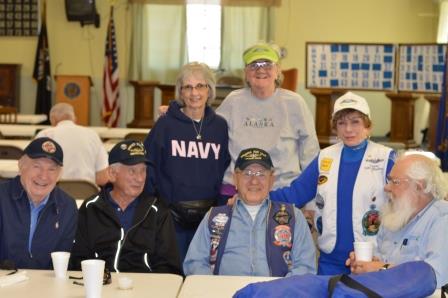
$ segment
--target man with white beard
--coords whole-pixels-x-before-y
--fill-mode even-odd
[[[407,262],[421,260],[426,262],[432,266],[436,275],[438,289],[448,282],[448,202],[443,200],[448,195],[448,184],[444,175],[439,167],[439,161],[420,154],[405,154],[398,158],[387,179],[385,190],[389,197],[389,202],[384,205],[381,212],[381,225],[377,239],[378,247],[372,262],[357,261],[352,251],[345,265],[350,266],[352,273],[362,273],[387,269],[393,266]]]

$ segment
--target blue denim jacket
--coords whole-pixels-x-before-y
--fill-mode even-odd
[[[28,196],[20,181],[20,175],[12,179],[4,182],[0,184],[0,260],[8,259],[14,261],[18,268],[43,269],[51,269],[52,265],[50,253],[54,251],[70,251],[72,247],[76,229],[77,221],[77,207],[74,199],[73,199],[56,186],[51,193],[48,202],[40,213],[31,246],[31,254],[28,250],[28,241],[30,229],[30,209]]]

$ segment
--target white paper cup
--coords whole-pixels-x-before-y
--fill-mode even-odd
[[[54,271],[56,278],[62,279],[66,279],[67,277],[67,269],[70,256],[70,252],[65,252],[59,251],[61,252],[52,252],[51,255],[53,266]]]
[[[373,253],[373,244],[372,242],[364,241],[355,241],[354,244],[354,248],[355,256],[357,261],[365,261],[369,262],[372,261]]]
[[[88,298],[100,298],[103,284],[103,276],[104,274],[105,260],[91,259],[89,260],[85,260],[81,262],[82,271],[83,275],[83,279],[86,296]]]

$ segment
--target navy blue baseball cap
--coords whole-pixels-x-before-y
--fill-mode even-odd
[[[241,151],[235,163],[235,169],[238,169],[243,170],[248,166],[255,163],[261,165],[267,169],[271,169],[273,168],[273,164],[270,156],[269,153],[264,150],[257,148],[249,148]]]
[[[112,149],[109,154],[109,165],[116,163],[121,163],[127,165],[134,165],[140,163],[148,163],[148,160],[146,158],[146,151],[144,146],[142,142],[134,140],[125,140],[116,144]]]
[[[63,166],[63,151],[61,147],[57,142],[50,138],[46,137],[41,137],[43,138],[39,138],[32,140],[24,150],[24,154],[32,159],[41,158],[48,158],[56,162],[59,166]]]

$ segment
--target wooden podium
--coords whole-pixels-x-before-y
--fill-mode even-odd
[[[390,142],[401,142],[405,144],[407,148],[412,148],[417,146],[414,139],[414,117],[415,101],[418,97],[410,93],[406,93],[386,93],[386,96],[391,100],[392,106],[391,115]]]
[[[92,82],[90,76],[70,75],[55,75],[56,83],[56,103],[64,102],[72,105],[74,108],[77,120],[77,124],[82,125],[88,126],[90,117],[90,87],[92,86]]]
[[[318,137],[319,143],[321,148],[324,148],[334,143],[335,139],[334,134],[331,127],[331,121],[334,103],[337,98],[346,93],[346,90],[319,89],[318,89],[310,89],[310,93],[315,96],[316,100],[316,113],[315,117],[316,131]]]
[[[436,146],[436,142],[437,124],[439,115],[439,111],[440,95],[427,95],[423,97],[430,103],[430,111],[429,118],[428,133],[427,137],[428,143],[428,150],[430,151],[434,151]]]
[[[134,128],[151,128],[154,124],[154,120],[153,116],[154,110],[154,95],[155,89],[159,83],[158,81],[130,81],[131,85],[133,85],[135,91],[134,100],[134,117],[133,121],[127,124],[127,127]]]

